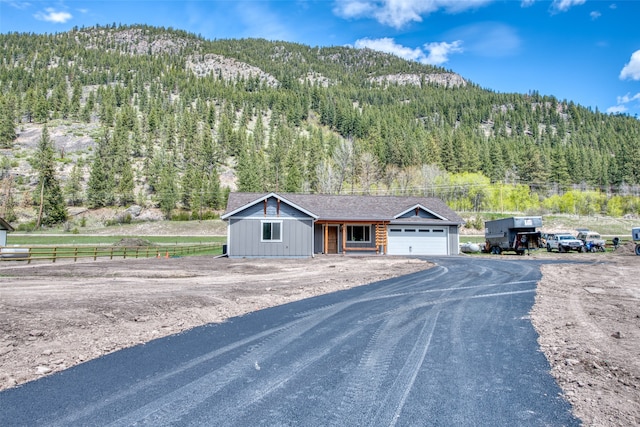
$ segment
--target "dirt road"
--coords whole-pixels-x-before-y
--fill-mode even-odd
[[[0,263],[0,389],[9,388],[119,349],[259,309],[400,275],[430,267],[429,262],[391,257],[320,257],[302,260],[232,260],[224,258],[200,257],[28,265]],[[540,335],[539,343],[552,365],[552,371],[577,414],[587,426],[639,425],[640,420],[640,259],[623,247],[617,253],[597,254],[559,254],[535,253],[522,262],[538,259],[589,260],[584,264],[551,264],[542,266],[543,276],[532,313],[532,320]]]

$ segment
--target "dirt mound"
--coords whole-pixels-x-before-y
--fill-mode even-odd
[[[619,246],[613,253],[616,255],[629,256],[636,256],[635,252],[635,248],[636,244],[634,242],[630,241],[624,244]]]
[[[115,243],[114,242],[114,246],[129,247],[144,247],[155,246],[155,244],[147,240],[139,238],[122,238],[121,240]]]

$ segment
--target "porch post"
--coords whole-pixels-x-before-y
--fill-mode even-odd
[[[346,248],[347,238],[347,226],[345,222],[343,225],[342,223],[342,252],[345,256],[347,247]]]
[[[328,226],[325,222],[325,224],[323,224],[324,239],[323,240],[323,252],[325,255],[328,254]]]

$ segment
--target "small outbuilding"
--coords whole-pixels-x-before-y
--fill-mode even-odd
[[[2,218],[0,218],[0,248],[5,247],[7,243],[7,233],[10,232],[14,231],[13,227],[6,221]]]
[[[231,257],[310,257],[316,254],[334,254],[363,253],[397,255],[455,255],[459,253],[459,228],[465,222],[440,199],[410,196],[383,196],[276,193],[246,193],[236,192],[229,195],[227,209],[221,218],[227,222],[227,254]]]

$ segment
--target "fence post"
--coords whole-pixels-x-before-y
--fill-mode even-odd
[[[32,263],[31,262],[31,257],[32,253],[31,255],[32,248],[29,248],[28,251],[28,264]]]
[[[96,261],[97,257],[97,247],[94,247],[94,261]]]
[[[74,254],[74,262],[78,261],[77,260],[78,251],[78,247],[75,247]]]
[[[53,249],[52,262],[55,263],[56,261],[57,251],[57,247],[54,247]]]

